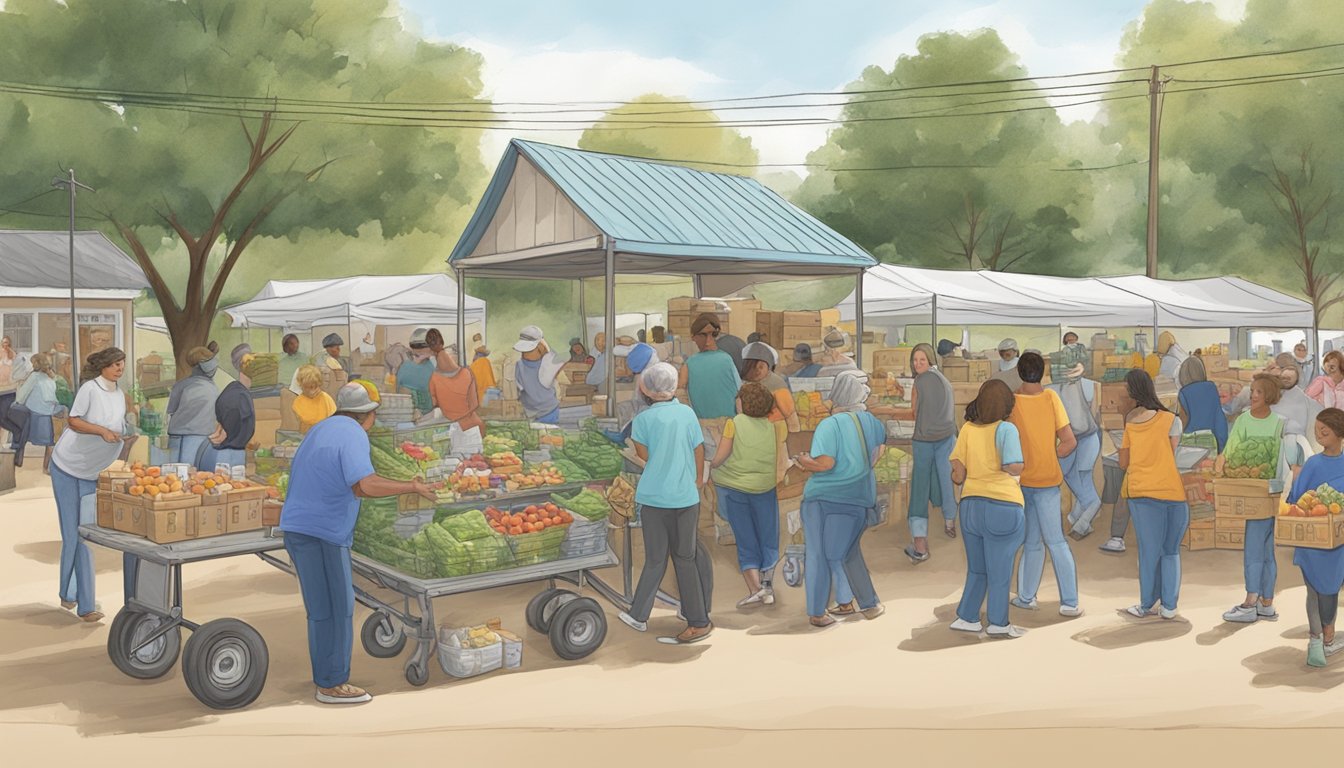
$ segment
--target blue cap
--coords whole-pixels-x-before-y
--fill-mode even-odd
[[[632,373],[641,373],[651,364],[658,362],[656,352],[653,347],[645,343],[638,343],[631,348],[627,355],[626,362],[628,367]]]

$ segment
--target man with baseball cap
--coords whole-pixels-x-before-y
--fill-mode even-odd
[[[728,353],[719,349],[718,342],[721,330],[719,318],[711,313],[703,313],[691,325],[692,338],[699,351],[688,358],[680,370],[679,387],[687,392],[690,404],[699,419],[727,419],[736,415],[736,394],[741,384],[737,365]]]
[[[548,348],[542,330],[536,326],[530,325],[523,328],[513,349],[522,355],[515,367],[515,380],[518,386],[520,402],[527,417],[534,422],[549,424],[559,424],[559,399],[555,386],[556,380],[566,362]]]
[[[191,374],[186,378],[177,381],[171,389],[167,406],[170,462],[196,465],[199,454],[205,448],[208,438],[215,430],[215,403],[220,391],[213,380],[219,364],[214,353],[204,346],[191,348],[186,355],[186,362],[191,368]]]
[[[435,362],[427,340],[428,328],[416,328],[412,334],[408,344],[412,358],[401,363],[396,373],[396,386],[399,393],[412,395],[414,406],[422,415],[433,409],[430,393],[430,381],[435,369]]]
[[[857,370],[858,366],[845,352],[850,342],[849,336],[838,329],[831,327],[823,339],[823,352],[820,362],[820,368],[817,377],[834,377],[845,371],[852,370]]]
[[[372,697],[362,689],[349,684],[354,605],[350,553],[361,497],[387,497],[413,492],[432,502],[436,499],[435,489],[418,479],[403,483],[377,475],[371,462],[368,432],[373,426],[379,402],[377,389],[362,379],[345,385],[337,393],[335,414],[311,427],[293,459],[288,492],[279,520],[286,547],[297,574],[308,619],[309,652],[317,700],[325,705],[368,702]]]

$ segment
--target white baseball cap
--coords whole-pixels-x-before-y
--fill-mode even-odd
[[[529,325],[520,330],[519,337],[519,341],[513,346],[513,350],[523,353],[531,352],[535,350],[544,339],[543,331],[538,327],[533,325]]]

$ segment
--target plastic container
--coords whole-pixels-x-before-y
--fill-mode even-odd
[[[500,641],[482,648],[460,648],[460,638],[467,636],[468,629],[450,629],[445,627],[440,629],[440,641],[438,647],[438,657],[443,671],[450,676],[463,679],[476,676],[502,668],[504,664],[504,643]],[[521,647],[519,647],[518,660],[521,665]]]
[[[503,654],[503,669],[516,669],[522,667],[523,643],[523,638],[504,630],[500,630],[496,633],[501,637]]]

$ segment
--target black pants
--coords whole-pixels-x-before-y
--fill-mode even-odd
[[[1308,582],[1306,588],[1306,602],[1310,633],[1314,636],[1321,636],[1324,626],[1335,624],[1338,608],[1338,593],[1326,595],[1316,592]]]
[[[708,584],[702,580],[701,571],[712,567],[707,554],[701,555],[697,534],[699,518],[699,504],[690,507],[671,509],[643,505],[641,509],[641,528],[644,544],[644,564],[632,602],[631,616],[640,621],[648,621],[656,595],[670,559],[674,568],[683,614],[691,627],[708,627],[709,596],[712,589],[712,575]]]

